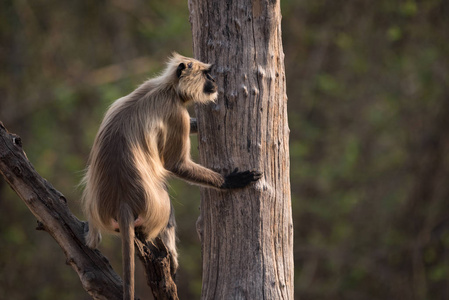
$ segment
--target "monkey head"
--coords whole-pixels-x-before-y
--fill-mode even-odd
[[[210,73],[212,66],[194,59],[185,57],[175,53],[169,64],[176,68],[175,75],[176,73],[176,91],[184,103],[194,102],[197,103],[201,103],[214,102],[217,97],[217,86],[213,78]]]

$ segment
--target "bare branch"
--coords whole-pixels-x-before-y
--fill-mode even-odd
[[[137,234],[135,241],[137,255],[145,267],[145,271],[147,278],[147,284],[152,288],[153,295],[156,300],[178,300],[177,287],[174,281],[174,275],[171,268],[171,260],[169,252],[160,238],[155,239],[154,244],[150,242],[146,242]]]
[[[115,273],[106,257],[97,250],[93,250],[87,247],[84,242],[84,233],[88,230],[86,222],[82,222],[73,215],[68,207],[66,198],[49,183],[38,174],[23,152],[21,139],[17,135],[9,133],[0,121],[0,172],[8,183],[25,203],[38,221],[37,229],[46,231],[55,239],[66,255],[68,264],[76,271],[84,288],[94,299],[117,300],[122,299],[123,290],[121,278]],[[166,249],[161,241],[157,248],[146,245],[136,239],[139,256],[144,263],[149,283],[152,288],[163,287],[164,291],[152,291],[157,299],[178,299],[175,285],[170,275],[170,261],[167,253],[163,254],[159,249]]]

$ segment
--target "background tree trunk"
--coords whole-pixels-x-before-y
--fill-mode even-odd
[[[202,188],[201,215],[197,226],[202,241],[203,263],[203,278],[202,299],[293,299],[293,231],[291,207],[289,171],[289,131],[287,121],[287,102],[283,53],[281,37],[281,17],[279,1],[261,1],[239,0],[221,1],[189,0],[195,58],[215,64],[213,71],[219,86],[219,99],[215,105],[197,107],[199,149],[201,164],[228,174],[237,166],[240,170],[256,169],[264,172],[264,177],[253,186],[239,191],[223,192]]]

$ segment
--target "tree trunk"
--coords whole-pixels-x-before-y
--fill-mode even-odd
[[[202,188],[201,215],[197,226],[202,241],[203,263],[203,276],[202,299],[293,299],[293,230],[290,195],[287,102],[283,53],[281,38],[281,18],[279,1],[222,0],[189,0],[195,57],[206,62],[214,63],[213,73],[219,86],[219,97],[217,104],[197,107],[199,149],[201,164],[228,174],[237,166],[240,170],[255,169],[265,172],[260,181],[246,189],[224,192]]]

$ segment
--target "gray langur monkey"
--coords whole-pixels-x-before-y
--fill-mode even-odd
[[[244,187],[257,180],[263,175],[257,171],[233,171],[227,177],[193,162],[190,156],[190,118],[185,105],[192,103],[206,103],[215,101],[217,96],[217,86],[210,74],[211,65],[174,53],[161,76],[146,81],[130,94],[115,101],[108,110],[96,136],[90,155],[87,169],[83,182],[85,186],[82,199],[83,209],[89,223],[89,230],[86,235],[86,244],[91,248],[96,248],[101,240],[101,231],[120,234],[122,241],[124,299],[134,299],[134,244],[135,228],[139,227],[149,241],[159,235],[170,251],[174,271],[178,266],[175,242],[175,223],[170,201],[166,188],[167,176],[173,175],[191,183],[222,190]]]

